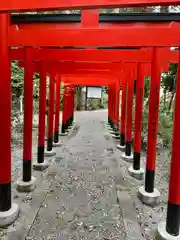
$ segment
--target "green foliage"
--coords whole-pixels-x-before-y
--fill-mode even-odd
[[[175,88],[175,83],[177,71],[178,65],[176,64],[170,64],[169,68],[169,72],[164,73],[162,76],[161,86],[163,87],[164,91],[172,92]]]
[[[14,61],[12,61],[11,66],[11,79],[12,97],[13,101],[17,100],[21,96],[23,95],[24,83],[24,69],[18,67],[18,62]],[[33,94],[34,99],[38,99],[39,93],[39,74],[35,73],[33,77],[33,85],[34,89]]]
[[[161,103],[159,109],[159,118],[158,133],[159,137],[163,140],[163,147],[168,148],[170,151],[171,147],[172,136],[173,126],[173,113],[167,115],[168,109],[163,107],[165,106]]]
[[[168,108],[163,106],[165,105],[161,101],[159,108],[159,113],[158,132],[158,138],[160,138],[161,139],[163,143],[163,147],[169,149],[170,152],[171,150],[171,146],[173,127],[173,111],[170,112],[170,114],[168,114]],[[143,138],[147,137],[148,129],[148,110],[149,106],[148,105],[144,105],[143,114],[142,129],[143,127]]]
[[[144,97],[145,99],[149,97],[150,85],[150,78],[149,77],[145,77],[144,88]]]
[[[162,78],[161,85],[164,89],[164,91],[172,92],[172,91],[175,87],[175,77],[172,75],[168,73],[167,73],[163,75]]]
[[[18,63],[16,61],[12,61],[11,66],[11,81],[12,95],[12,99],[14,100],[18,98],[23,94],[24,78],[24,71],[23,69],[18,67]]]

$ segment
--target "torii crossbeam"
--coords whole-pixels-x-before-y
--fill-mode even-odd
[[[163,6],[172,5],[178,5],[180,2],[180,0],[127,0],[129,1],[123,0],[44,0],[46,1],[38,0],[25,1],[21,0],[11,0],[7,1],[1,1],[0,4],[0,11],[18,11],[22,10],[27,11],[35,10],[60,9],[74,9],[91,8],[114,7],[112,8],[119,7],[139,7],[152,6],[159,5]]]
[[[102,46],[111,47],[123,46],[130,47],[148,47],[152,46],[163,47],[172,47],[180,45],[180,35],[176,33],[180,30],[180,23],[172,22],[173,23],[151,24],[140,24],[136,23],[128,24],[116,24],[118,25],[105,24],[95,27],[87,28],[83,28],[79,25],[65,24],[56,25],[55,28],[53,24],[51,25],[46,24],[34,25],[33,24],[20,26],[14,25],[10,26],[9,39],[9,46],[15,47],[18,46],[22,46],[59,47],[59,46],[64,47],[70,46],[79,47],[104,47]]]

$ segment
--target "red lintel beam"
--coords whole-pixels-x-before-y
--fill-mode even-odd
[[[118,77],[119,75],[119,71],[100,70],[94,70],[76,69],[67,69],[69,68],[63,69],[57,69],[59,68],[52,69],[52,67],[51,65],[46,67],[48,68],[46,69],[48,73],[53,73],[51,72],[58,74],[66,76],[71,76],[75,75],[82,76],[97,77],[106,77],[111,78]],[[34,63],[34,67],[33,71],[36,72],[40,72],[40,67],[39,63],[36,63],[35,65]],[[21,68],[22,67],[23,67],[23,62],[19,64]]]
[[[72,9],[93,8],[100,8],[105,7],[109,8],[109,7],[113,8],[118,7],[118,8],[123,7],[142,7],[159,5],[164,6],[172,5],[176,5],[180,4],[180,0],[127,0],[75,0],[33,0],[29,1],[19,0],[9,0],[5,1],[0,1],[0,11],[21,11],[19,10],[27,11],[31,11],[61,9]]]
[[[60,71],[68,71],[70,72],[76,70],[84,70],[82,69],[89,70],[110,70],[119,71],[120,69],[127,70],[136,69],[137,65],[136,63],[112,63],[86,62],[55,62],[54,61],[46,63],[47,69],[51,68],[53,70],[57,72]],[[24,67],[24,61],[20,61],[19,64],[20,67]],[[40,68],[41,61],[37,62],[33,63]]]
[[[38,60],[47,61],[72,61],[103,62],[150,62],[152,57],[152,50],[150,49],[134,50],[108,50],[88,49],[84,49],[80,50],[74,49],[68,49],[64,50],[60,49],[54,49],[32,48],[32,52],[33,60],[38,61]],[[10,52],[10,59],[13,60],[23,61],[24,59],[24,48],[19,48],[15,49],[11,49]]]
[[[115,62],[113,63],[122,62],[151,62],[152,56],[152,49],[150,48],[138,50],[101,50],[93,49],[75,50],[47,49],[33,48],[31,49],[32,53],[32,58],[35,62],[40,60],[45,61],[72,61],[83,62],[81,61],[90,62]],[[168,62],[174,63],[178,61],[178,51],[172,51],[168,48],[163,48],[158,50],[160,55],[162,56],[162,60],[167,59],[170,61]],[[23,61],[24,59],[24,48],[19,48],[15,49],[11,49],[10,52],[10,59],[13,60]]]
[[[108,86],[108,85],[116,82],[117,80],[116,78],[112,79],[113,78],[80,78],[74,76],[72,77],[62,77],[62,81],[66,83],[73,83],[75,85],[81,85],[85,86],[83,85],[90,86]]]
[[[74,77],[74,76],[82,78],[83,77],[86,75],[91,78],[97,78],[95,79],[105,78],[109,79],[110,78],[114,79],[114,77],[116,77],[117,79],[118,76],[114,76],[106,74],[98,74],[94,72],[89,72],[88,74],[84,72],[82,73],[74,73],[68,74],[70,73],[60,75],[63,77]]]
[[[62,69],[61,64],[62,63],[51,62],[50,63],[46,65],[46,71],[49,73],[59,74],[62,75],[71,76],[75,74],[79,74],[87,76],[91,76],[92,74],[98,76],[102,76],[106,77],[106,76],[114,78],[115,77],[120,77],[121,75],[121,70],[132,70],[132,69],[136,70],[136,64],[132,63],[125,63],[121,65],[124,66],[120,69],[110,70],[112,69],[103,69],[99,70],[95,69],[88,68],[90,69],[73,68],[69,68],[68,63],[65,63]],[[34,62],[34,72],[39,72],[40,70],[40,62],[36,62],[35,64]],[[24,62],[19,62],[19,65],[20,67],[24,67]],[[81,63],[78,63],[77,62],[77,66],[79,64],[80,67]],[[163,67],[166,68],[166,66]],[[127,64],[127,68],[126,66]],[[148,64],[147,65],[148,67]]]
[[[53,71],[54,73],[59,74],[66,74],[83,73],[87,74],[93,72],[100,74],[109,74],[115,76],[119,76],[121,70],[132,70],[136,71],[137,67],[137,63],[99,63],[69,62],[52,62],[54,61],[46,63],[46,71],[49,72]],[[168,71],[169,69],[169,63],[171,62],[166,54],[162,55],[163,54],[159,55],[158,61],[161,63],[161,67],[162,71]],[[144,63],[144,66],[147,76],[151,74],[150,73],[151,65],[148,63]],[[40,62],[35,62],[34,64],[35,72],[39,72],[40,70]],[[19,63],[19,67],[24,67],[24,63],[25,62],[21,61]],[[166,50],[161,53],[166,53]],[[163,60],[162,58],[163,55]]]
[[[10,28],[9,39],[9,46],[24,46],[57,47],[61,46],[88,47],[103,47],[101,46],[112,47],[122,46],[131,47],[155,47],[153,46],[162,47],[171,47],[180,45],[180,35],[176,33],[180,30],[180,23],[174,23],[170,24],[164,24],[160,27],[154,27],[151,25],[141,25],[137,24],[132,27],[105,27],[97,28],[95,27],[78,29],[80,28],[63,28],[54,30],[50,28],[42,29],[19,29],[14,26]]]

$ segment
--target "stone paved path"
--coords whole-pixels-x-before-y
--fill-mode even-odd
[[[98,114],[94,115],[90,113],[80,114],[76,121],[76,130],[70,139],[60,148],[56,148],[57,154],[56,159],[54,159],[54,165],[47,170],[46,177],[49,178],[51,185],[30,229],[27,239],[41,240],[44,239],[50,240],[57,239],[65,240],[69,239],[76,240],[91,240],[95,239],[100,240],[122,240],[126,239],[126,235],[120,207],[117,201],[117,196],[115,180],[115,176],[117,173],[117,163],[113,156],[113,142],[104,138],[104,125],[103,121],[106,114],[103,111]]]
[[[152,231],[155,225],[154,217],[149,218],[149,213],[151,209],[147,208],[138,201],[136,194],[138,187],[144,182],[137,182],[128,175],[127,170],[130,164],[122,161],[120,151],[116,151],[116,142],[109,134],[104,122],[107,121],[107,110],[103,110],[92,112],[75,112],[76,122],[73,129],[67,137],[61,137],[62,145],[61,147],[56,148],[56,157],[49,160],[50,164],[49,168],[42,172],[34,171],[32,175],[36,177],[36,187],[34,191],[30,193],[19,193],[16,189],[16,180],[22,176],[22,146],[12,149],[12,158],[13,168],[12,194],[13,202],[19,203],[20,209],[20,214],[18,219],[12,225],[5,229],[0,229],[0,240],[96,240],[150,240],[154,239]],[[33,130],[33,161],[37,161],[37,129]],[[159,219],[155,216],[155,220]]]

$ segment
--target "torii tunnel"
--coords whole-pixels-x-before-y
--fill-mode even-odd
[[[145,204],[153,207],[159,203],[160,193],[155,186],[156,156],[156,149],[158,125],[161,73],[168,71],[170,62],[180,64],[180,57],[179,50],[171,50],[171,47],[180,47],[180,18],[178,14],[115,14],[100,14],[98,8],[125,7],[167,6],[180,4],[180,0],[90,0],[48,0],[44,1],[40,0],[23,1],[19,0],[0,1],[0,61],[1,71],[0,108],[4,115],[0,119],[1,134],[0,143],[1,156],[0,161],[0,227],[5,227],[13,223],[19,217],[20,207],[11,201],[11,94],[10,61],[15,60],[19,62],[19,67],[24,67],[24,129],[23,164],[22,176],[17,183],[17,190],[21,192],[33,191],[36,185],[36,181],[32,170],[32,137],[33,103],[33,73],[37,71],[40,75],[39,100],[39,119],[37,157],[37,163],[34,164],[33,168],[43,170],[50,166],[45,157],[55,155],[54,147],[60,147],[61,136],[68,134],[68,128],[74,124],[74,90],[77,85],[88,86],[106,86],[108,90],[108,123],[114,137],[118,139],[117,151],[122,151],[122,158],[133,165],[129,168],[129,173],[133,178],[142,179],[145,172],[145,180],[144,185],[140,187],[137,194],[140,200]],[[178,125],[180,121],[180,115],[178,109],[180,102],[180,67],[178,71],[176,86],[176,99],[174,109],[174,127],[172,139],[172,149],[167,216],[166,221],[158,223],[156,235],[157,239],[175,240],[180,238],[180,166],[179,162],[180,148],[180,129]],[[148,134],[146,164],[146,170],[141,169],[141,144],[144,89],[144,82],[145,76],[151,77],[150,88],[148,122]],[[36,15],[30,14],[15,15],[11,12],[63,10],[66,9],[80,9],[82,14],[40,14]],[[49,75],[49,93],[47,147],[45,148],[46,81],[46,80]],[[62,121],[60,121],[60,84],[64,84],[64,95]],[[136,86],[135,124],[133,129],[133,104],[134,86]],[[56,107],[54,116],[54,98]]]

